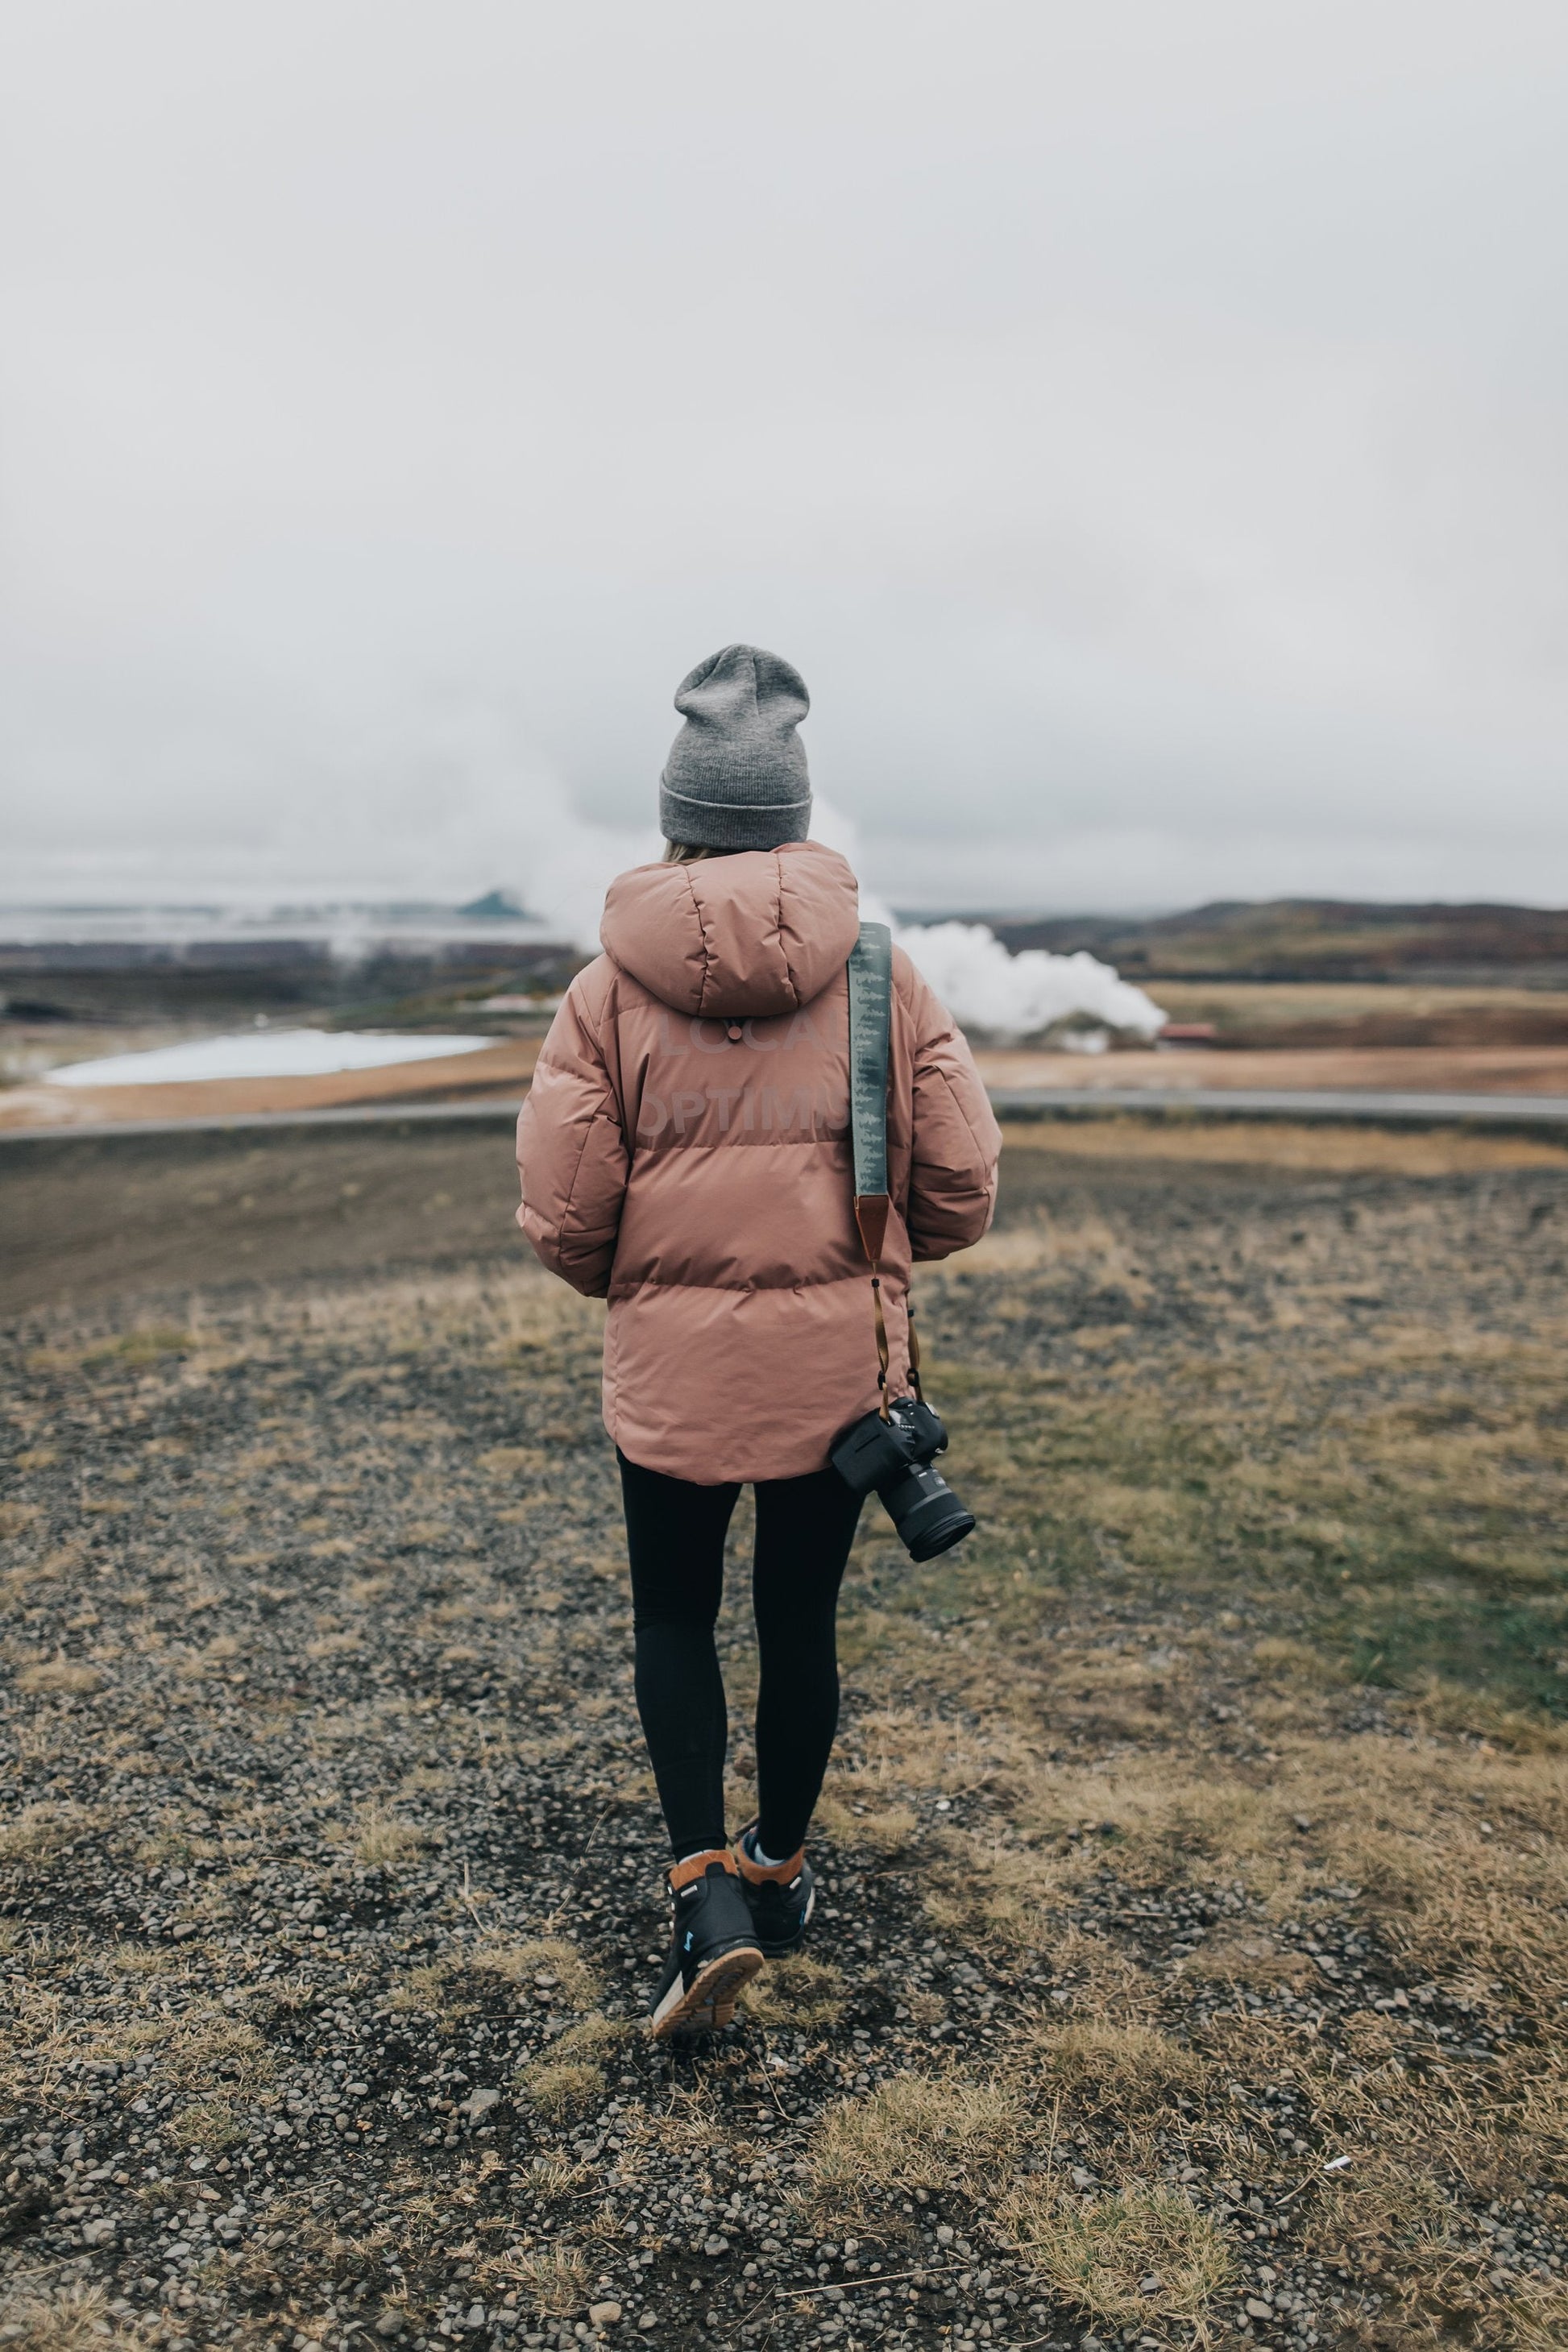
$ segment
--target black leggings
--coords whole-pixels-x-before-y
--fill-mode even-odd
[[[676,1858],[728,1843],[722,1790],[729,1718],[713,1633],[721,1597],[725,1538],[740,1486],[700,1486],[641,1467],[619,1454],[635,1612],[636,1699]],[[752,1595],[761,1666],[755,1730],[759,1806],[758,1843],[775,1859],[787,1859],[803,1844],[837,1728],[839,1696],[835,1635],[837,1597],[862,1500],[829,1468],[805,1476],[755,1484],[756,1528]]]

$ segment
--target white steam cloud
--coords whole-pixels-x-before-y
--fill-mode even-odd
[[[1011,955],[987,927],[958,921],[896,929],[896,939],[963,1027],[984,1030],[1005,1043],[1065,1027],[1093,1035],[1095,1030],[1148,1040],[1156,1035],[1167,1016],[1142,990],[1121,979],[1114,968],[1080,950],[1068,957],[1031,949]]]

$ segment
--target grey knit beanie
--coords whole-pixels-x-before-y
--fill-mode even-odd
[[[666,840],[716,848],[764,850],[807,838],[812,800],[805,751],[795,730],[809,709],[808,691],[798,671],[778,656],[748,645],[731,645],[694,667],[678,688],[674,705],[686,719],[672,745],[661,779],[659,821]]]

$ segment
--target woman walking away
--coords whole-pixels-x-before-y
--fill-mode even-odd
[[[835,1438],[879,1402],[870,1281],[852,1209],[847,962],[858,936],[858,883],[843,857],[806,838],[812,799],[798,725],[810,706],[803,679],[778,656],[737,644],[698,666],[675,696],[683,720],[660,782],[666,861],[620,876],[609,888],[600,934],[605,952],[575,978],[545,1042],[518,1130],[522,1227],[542,1262],[587,1296],[608,1297],[603,1413],[619,1461],[630,1556],[637,1700],[671,1843],[672,1947],[652,2010],[655,2034],[729,2022],[737,1992],[763,1961],[799,1943],[814,1904],[804,1843],[837,1724],[835,1609],[861,1503],[827,1460]],[[881,1264],[892,1398],[909,1391],[906,1299],[910,1259],[937,1259],[977,1241],[991,1222],[1000,1138],[965,1041],[905,956],[895,951],[888,1109],[890,1217]],[[761,1665],[755,1733],[759,1817],[731,1849],[723,1810],[727,1707],[714,1641],[727,1528],[742,1483],[756,1487],[753,1602]]]

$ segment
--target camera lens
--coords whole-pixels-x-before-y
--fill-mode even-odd
[[[931,1559],[955,1545],[974,1529],[977,1521],[959,1500],[940,1474],[928,1464],[916,1464],[877,1489],[899,1536],[917,1563]]]

